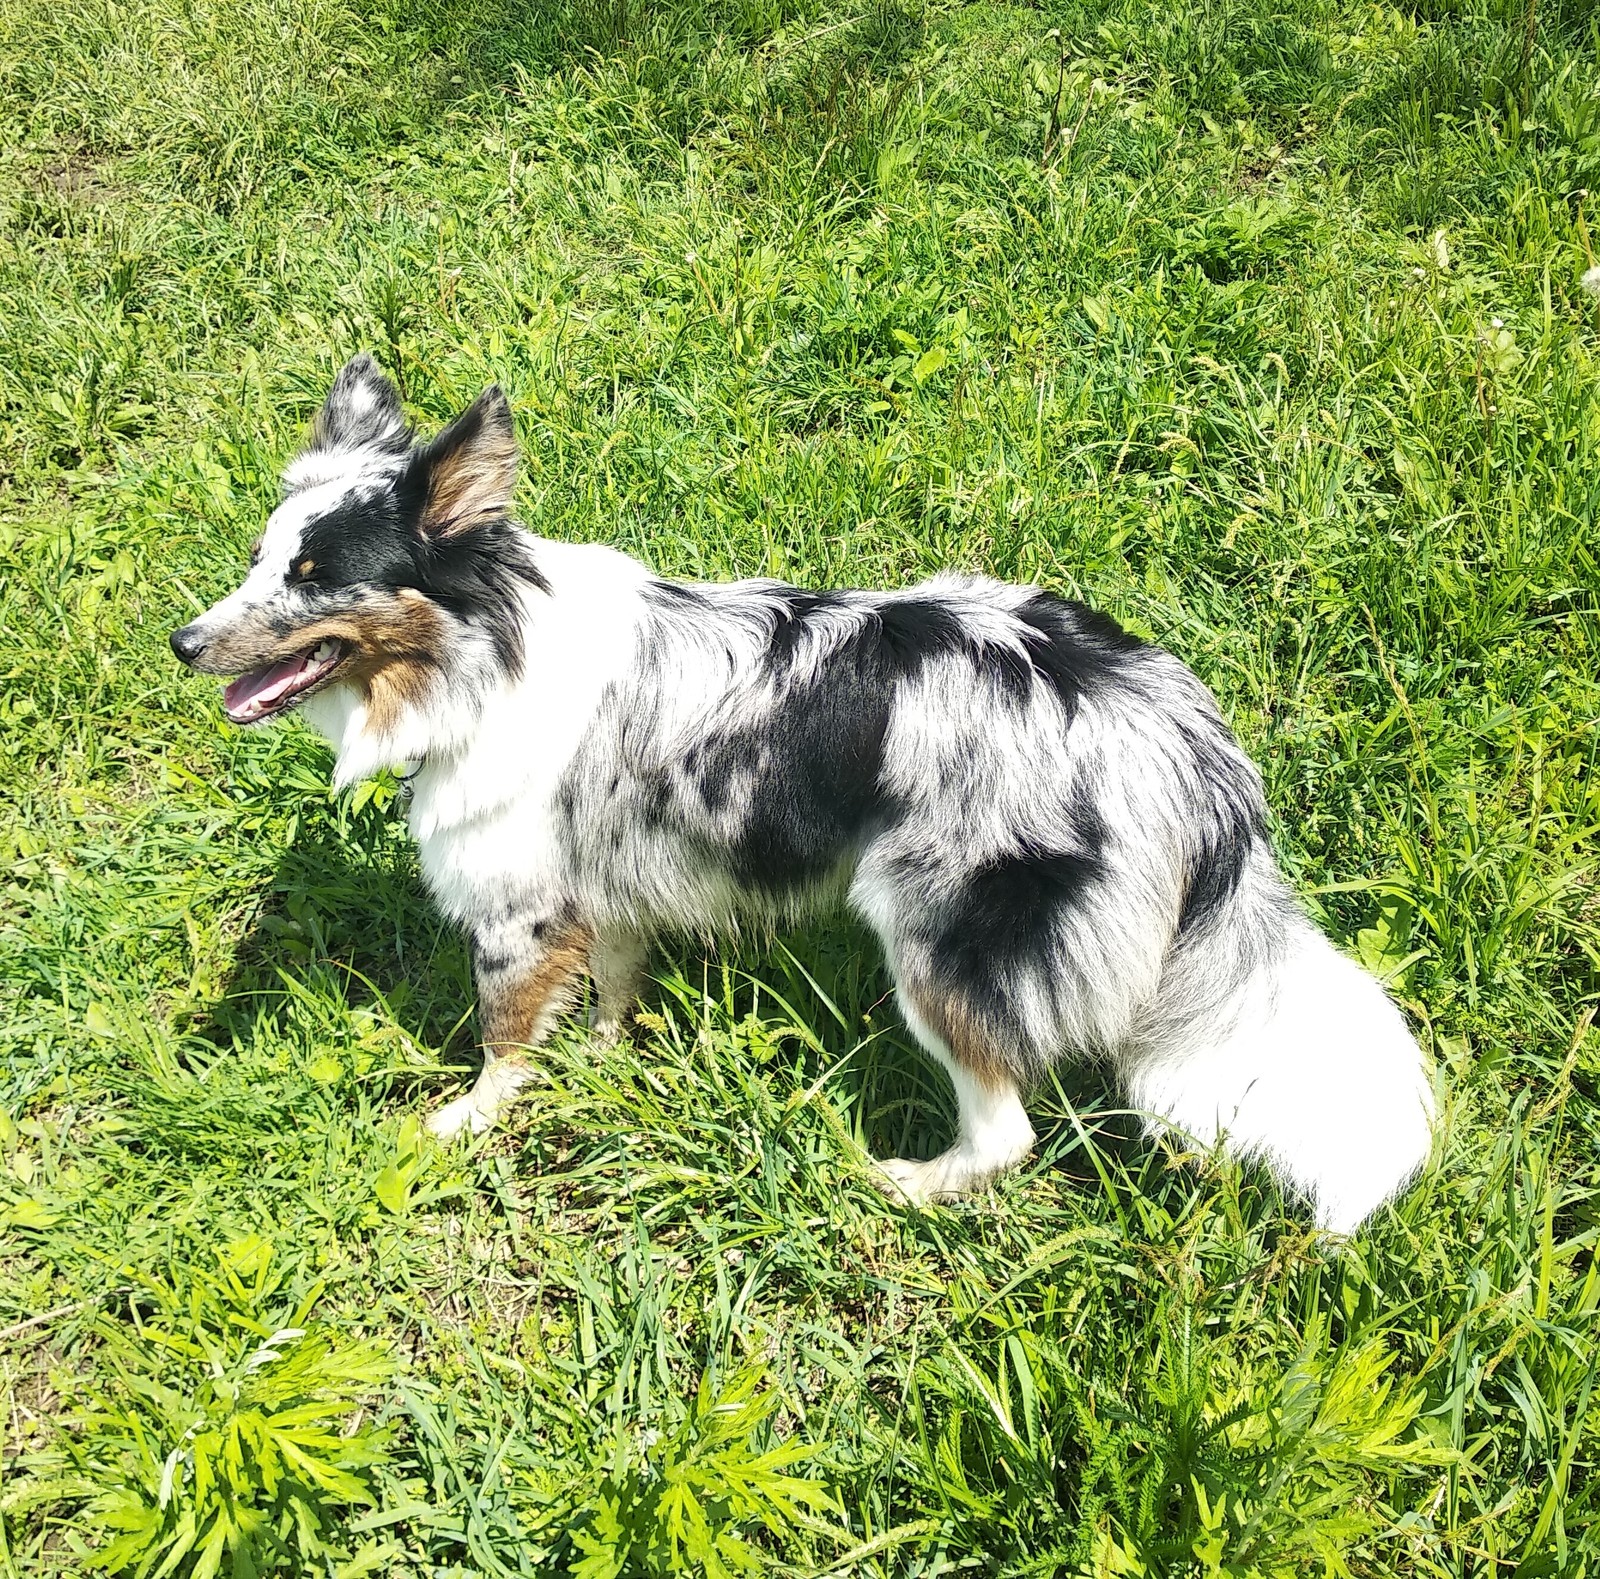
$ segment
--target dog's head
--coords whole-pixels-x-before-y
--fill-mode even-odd
[[[318,691],[343,683],[359,685],[374,706],[415,699],[439,673],[477,653],[515,673],[521,662],[520,594],[539,579],[523,533],[508,521],[517,453],[511,415],[502,391],[492,386],[431,441],[415,444],[394,387],[365,353],[343,367],[313,425],[310,444],[285,472],[286,494],[255,546],[249,571],[238,589],[170,636],[176,656],[198,672],[237,677],[224,689],[224,710],[238,724],[274,718]]]

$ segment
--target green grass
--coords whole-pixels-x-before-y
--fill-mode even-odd
[[[0,1475],[0,1573],[579,1575],[1598,1574],[1600,1185],[1600,778],[1600,303],[1581,291],[1600,215],[1600,23],[1588,1],[1044,0],[1037,6],[829,0],[415,0],[0,0],[0,925],[0,1368],[9,1394]],[[1035,1163],[971,1206],[906,1214],[873,1193],[863,1156],[944,1144],[949,1099],[900,1029],[870,940],[848,923],[662,958],[639,1049],[598,1053],[576,1029],[558,1038],[515,1121],[467,1153],[422,1145],[416,1117],[472,1075],[471,989],[462,944],[431,914],[389,785],[332,797],[323,750],[298,728],[239,735],[165,650],[166,631],[229,587],[333,368],[362,346],[381,355],[426,424],[499,379],[525,439],[524,518],[546,535],[616,543],[670,574],[897,584],[954,565],[1084,595],[1197,668],[1264,769],[1282,857],[1332,935],[1389,978],[1438,1064],[1448,1123],[1427,1176],[1341,1252],[1317,1241],[1257,1172],[1150,1148],[1092,1069],[1038,1094]]]

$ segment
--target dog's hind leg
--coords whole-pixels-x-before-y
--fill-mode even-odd
[[[618,1041],[625,1035],[642,984],[649,945],[641,934],[606,930],[596,938],[590,949],[588,967],[595,989],[590,1025],[596,1040],[607,1043]]]
[[[976,1190],[1023,1161],[1036,1138],[1021,1102],[1017,1080],[1005,1061],[995,1055],[980,1027],[957,1006],[901,981],[898,996],[907,1025],[924,1049],[944,1068],[954,1088],[958,1107],[957,1138],[949,1150],[925,1162],[896,1157],[877,1164],[890,1193],[916,1205],[951,1198]]]
[[[483,1068],[471,1091],[433,1113],[426,1126],[437,1138],[450,1139],[466,1130],[480,1135],[493,1125],[501,1109],[534,1075],[525,1053],[548,1035],[557,1016],[570,1000],[574,984],[588,963],[593,936],[587,927],[571,922],[537,922],[530,924],[511,923],[474,935],[473,956],[483,1034]]]

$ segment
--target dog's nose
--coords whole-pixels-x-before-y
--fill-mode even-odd
[[[186,664],[193,664],[208,645],[192,624],[173,631],[170,640],[170,644],[176,656]]]

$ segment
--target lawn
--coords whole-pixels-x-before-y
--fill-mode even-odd
[[[1600,302],[1580,285],[1600,246],[1600,16],[1588,0],[1094,0],[960,5],[944,0],[0,0],[0,1266],[0,1574],[691,1575],[1599,1575],[1600,901],[1600,563]],[[949,1096],[900,1028],[871,940],[848,919],[661,956],[634,1048],[599,1051],[576,1025],[556,1038],[514,1120],[470,1148],[434,1148],[418,1121],[474,1073],[472,993],[463,943],[429,909],[392,779],[332,795],[325,750],[297,725],[241,734],[166,650],[167,631],[232,586],[331,373],[360,347],[381,357],[425,427],[499,380],[523,438],[522,518],[546,536],[616,543],[667,574],[898,586],[945,567],[975,568],[1087,598],[1195,667],[1264,771],[1282,858],[1321,923],[1389,982],[1435,1061],[1446,1121],[1425,1177],[1347,1244],[1324,1242],[1260,1172],[1150,1144],[1093,1067],[1038,1092],[1032,1165],[970,1205],[901,1211],[875,1193],[865,1158],[946,1144]]]

